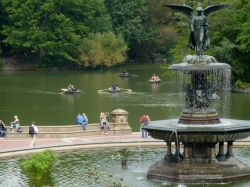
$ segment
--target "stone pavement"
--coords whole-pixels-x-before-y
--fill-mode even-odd
[[[122,146],[129,145],[140,146],[141,144],[156,145],[154,144],[161,145],[166,145],[163,141],[150,138],[152,137],[142,139],[139,132],[136,133],[129,134],[123,135],[117,135],[87,136],[82,137],[62,138],[39,138],[39,133],[36,142],[36,146],[34,147],[30,146],[31,142],[31,138],[4,138],[0,139],[0,157],[13,156],[19,154],[26,154],[30,152],[36,152],[42,149],[47,149],[49,148],[54,150],[58,150],[75,149],[80,148],[103,147]]]
[[[123,135],[112,135],[90,136],[66,138],[39,138],[39,134],[36,141],[36,146],[34,147],[30,146],[31,142],[31,138],[19,138],[21,139],[13,138],[0,138],[0,157],[2,158],[7,157],[11,157],[17,155],[21,155],[40,151],[44,149],[52,149],[58,151],[72,150],[82,148],[94,148],[103,147],[126,146],[165,146],[165,143],[161,140],[157,140],[150,137],[148,138],[142,139],[139,132],[135,132],[135,133]],[[236,146],[250,146],[250,137],[243,140],[239,140],[233,143]]]

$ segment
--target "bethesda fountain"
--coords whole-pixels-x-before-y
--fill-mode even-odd
[[[233,150],[233,141],[246,138],[250,135],[250,121],[219,118],[217,111],[211,106],[214,92],[221,96],[230,91],[230,82],[231,66],[225,63],[220,63],[212,56],[202,54],[209,46],[210,42],[208,32],[208,26],[206,18],[211,12],[227,7],[224,4],[210,5],[204,9],[201,7],[201,3],[198,3],[198,7],[195,12],[193,8],[186,5],[180,5],[168,4],[163,6],[182,12],[190,18],[191,30],[189,41],[189,47],[196,51],[196,55],[189,55],[185,57],[182,63],[170,65],[169,69],[174,70],[178,73],[185,96],[185,106],[179,119],[171,119],[155,121],[151,121],[144,129],[148,131],[153,138],[166,141],[166,152],[165,156],[162,160],[157,162],[150,167],[147,174],[148,179],[177,182],[190,183],[225,183],[235,181],[250,179],[250,169],[245,165],[234,157]],[[171,149],[173,144],[174,150]]]

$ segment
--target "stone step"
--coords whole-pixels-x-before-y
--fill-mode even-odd
[[[65,132],[78,131],[82,131],[83,127],[80,125],[70,125],[62,126],[58,125],[56,126],[38,126],[39,133],[40,132]],[[87,127],[88,130],[98,130],[100,129],[100,125],[98,124],[89,124]],[[20,126],[22,127],[22,131],[24,132],[28,132],[29,126]],[[11,132],[10,127],[7,127],[7,132]],[[113,126],[112,122],[110,125],[110,128],[114,127]],[[14,130],[15,132],[15,129]]]
[[[83,130],[82,126],[80,125],[57,126],[38,126],[39,134],[38,132],[38,137],[41,138],[64,138],[71,137],[88,136],[92,136],[105,134],[102,131],[99,124],[89,124],[87,128],[87,130]],[[31,136],[28,133],[28,126],[22,126],[22,131],[21,133],[17,132],[11,132],[9,127],[6,128],[8,128],[6,138],[27,138]],[[131,128],[128,126],[124,126],[121,128],[116,128],[111,122],[110,126],[109,135],[122,134],[131,134],[132,132]]]

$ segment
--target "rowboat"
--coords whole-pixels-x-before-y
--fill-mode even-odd
[[[81,93],[81,90],[77,89],[73,90],[65,88],[61,88],[62,93],[65,94],[76,94]]]
[[[149,79],[148,82],[151,83],[158,83],[162,80],[159,78],[155,78],[157,79]]]

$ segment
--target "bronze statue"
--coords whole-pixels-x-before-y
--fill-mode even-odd
[[[193,8],[184,4],[185,5],[165,4],[167,5],[163,5],[172,9],[180,11],[189,17],[191,26],[191,31],[189,41],[189,47],[194,50],[195,50],[198,56],[202,56],[204,51],[208,49],[210,44],[210,41],[208,33],[208,25],[206,17],[211,13],[215,11],[219,10],[223,8],[228,5],[222,4],[214,5],[210,5],[203,9],[199,2],[197,10],[196,8],[197,14],[195,16]]]

